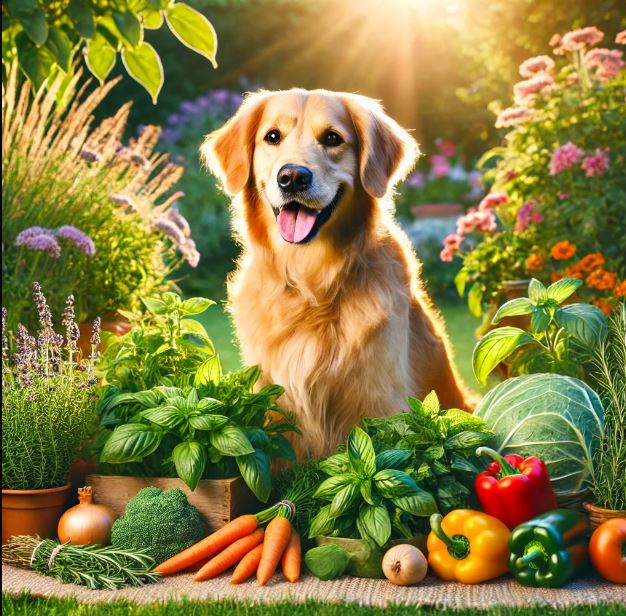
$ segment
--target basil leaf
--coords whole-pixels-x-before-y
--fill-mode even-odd
[[[334,496],[330,506],[329,514],[334,518],[347,513],[356,500],[360,492],[358,481],[352,481],[352,482],[339,490]]]
[[[280,434],[278,434],[271,437],[270,444],[268,452],[273,456],[285,459],[291,461],[297,461],[293,447],[286,437]]]
[[[333,529],[334,519],[330,515],[330,505],[323,506],[312,520],[309,526],[309,532],[308,537],[313,538],[319,536],[329,535]]]
[[[232,456],[239,456],[254,453],[254,449],[242,430],[233,424],[226,424],[221,428],[211,433],[210,438],[211,443],[221,454]]]
[[[389,540],[391,535],[391,521],[387,510],[384,505],[365,505],[361,507],[357,521],[357,528],[362,538],[366,540],[370,538],[382,548]]]
[[[510,355],[519,347],[535,342],[534,338],[529,334],[519,328],[506,326],[491,331],[481,338],[474,349],[472,359],[473,369],[479,383],[484,384],[488,376],[499,363]]]
[[[556,310],[555,315],[555,320],[557,324],[566,330],[572,337],[591,348],[596,348],[599,344],[603,342],[607,334],[607,321],[605,315],[594,305],[578,303],[565,306]]]
[[[375,503],[373,499],[372,490],[372,480],[367,479],[360,482],[360,489],[361,495],[364,501],[370,505],[374,505]]]
[[[194,297],[183,301],[180,307],[180,312],[184,315],[191,315],[200,314],[204,312],[211,306],[215,305],[215,302],[209,299],[200,297]]]
[[[194,377],[194,385],[197,387],[202,385],[215,384],[217,385],[220,381],[222,376],[222,369],[220,360],[218,355],[216,354],[199,365]]]
[[[268,435],[260,428],[250,428],[246,429],[245,433],[248,439],[252,445],[256,449],[261,449],[265,451],[269,447],[270,439]]]
[[[554,300],[559,304],[569,297],[583,284],[582,280],[575,278],[564,278],[557,281],[550,285],[547,290],[547,297]]]
[[[154,430],[151,426],[138,423],[129,423],[115,428],[106,442],[104,447],[100,456],[100,461],[106,463],[123,463],[140,461],[145,457],[154,452],[159,446],[163,437],[163,432]]]
[[[183,417],[178,409],[172,406],[163,406],[144,410],[139,414],[148,421],[162,427],[170,429],[174,428],[183,421]]]
[[[196,406],[197,409],[204,412],[208,412],[212,413],[225,407],[224,403],[220,401],[209,397],[200,399]]]
[[[538,302],[544,301],[548,298],[547,291],[546,287],[537,279],[533,278],[529,284],[528,293],[529,299],[535,303],[540,303]]]
[[[393,449],[384,451],[376,455],[376,468],[378,471],[386,469],[395,469],[402,470],[406,467],[412,455],[412,451],[405,449]]]
[[[253,453],[236,457],[236,461],[243,479],[250,489],[261,502],[266,502],[269,498],[271,490],[271,466],[270,459],[267,453],[260,449],[256,449]]]
[[[329,475],[345,474],[350,470],[350,466],[347,453],[344,452],[336,454],[325,459],[320,462],[319,467],[322,471]]]
[[[226,416],[215,414],[204,414],[202,415],[191,415],[188,420],[190,425],[195,429],[200,430],[212,430],[219,429],[231,421]]]
[[[313,496],[316,498],[332,499],[340,490],[349,484],[354,481],[354,477],[349,475],[341,475],[337,476],[331,477],[321,483],[316,490]]]
[[[404,472],[393,469],[385,469],[374,474],[374,485],[379,494],[384,498],[393,498],[407,495],[415,492],[418,488],[414,480]]]
[[[391,499],[393,504],[400,509],[413,515],[424,517],[438,512],[437,504],[432,494],[427,491],[417,487],[416,491],[409,495]]]
[[[363,430],[359,427],[355,426],[349,436],[347,444],[347,451],[350,464],[357,474],[363,478],[370,477],[376,472],[375,451],[370,436]]]
[[[500,306],[492,320],[493,324],[498,323],[502,318],[530,314],[536,305],[530,299],[523,297],[519,297],[511,300]]]
[[[198,483],[204,472],[207,460],[205,448],[199,442],[181,442],[173,449],[172,458],[178,475],[192,491],[196,488]]]

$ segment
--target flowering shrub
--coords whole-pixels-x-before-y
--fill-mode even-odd
[[[396,201],[396,208],[399,218],[412,219],[411,207],[422,204],[448,203],[463,204],[470,203],[482,193],[480,182],[480,172],[468,170],[464,160],[456,145],[452,142],[439,139],[436,143],[436,152],[424,158],[423,160],[400,188]]]
[[[478,317],[485,307],[500,302],[503,281],[534,277],[546,283],[565,277],[575,277],[585,281],[577,293],[608,313],[626,288],[626,107],[624,100],[626,74],[622,50],[594,48],[603,38],[603,33],[593,26],[554,36],[551,42],[554,58],[546,55],[528,59],[520,65],[520,74],[526,78],[514,86],[515,106],[501,111],[495,126],[509,129],[503,146],[488,151],[479,164],[492,167],[484,173],[485,181],[491,184],[491,193],[457,222],[457,231],[445,239],[440,259],[450,262],[455,254],[461,256],[464,265],[456,277],[459,293],[469,288],[468,302],[473,313]],[[615,42],[623,44],[626,34],[620,33]]]
[[[173,189],[183,170],[169,161],[166,155],[153,152],[159,133],[156,127],[147,127],[139,137],[126,144],[122,141],[129,109],[128,104],[95,128],[90,127],[92,114],[114,84],[98,88],[86,98],[77,97],[65,114],[55,110],[55,98],[61,85],[59,81],[53,83],[47,93],[35,100],[27,82],[21,83],[15,63],[9,68],[8,83],[3,92],[2,196],[3,300],[9,308],[10,327],[20,322],[30,326],[36,324],[36,313],[29,301],[27,288],[36,279],[47,285],[52,311],[61,311],[67,294],[74,294],[78,317],[81,321],[121,309],[138,309],[141,295],[157,292],[167,286],[166,277],[184,259],[196,266],[199,258],[186,222],[173,206],[182,194]],[[76,87],[75,83],[67,93],[71,97]]]
[[[78,349],[79,329],[75,321],[74,299],[71,295],[67,298],[62,321],[66,333],[65,337],[54,330],[51,313],[38,282],[32,284],[32,295],[39,324],[38,337],[33,337],[21,323],[15,333],[7,331],[7,309],[2,309],[2,473],[3,488],[24,490],[49,488],[63,486],[70,467],[77,457],[84,441],[94,433],[97,425],[93,387],[96,383],[94,372],[100,333],[100,319],[96,319],[93,325],[91,340],[91,354],[84,360],[80,359]]]

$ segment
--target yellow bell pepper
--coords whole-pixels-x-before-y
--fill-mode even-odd
[[[496,518],[484,513],[467,509],[459,509],[451,512],[444,518],[439,514],[433,514],[430,519],[431,531],[427,539],[428,559],[430,566],[439,578],[448,581],[456,581],[469,584],[478,583],[497,577],[508,571],[509,548],[508,543],[510,531],[505,524]]]

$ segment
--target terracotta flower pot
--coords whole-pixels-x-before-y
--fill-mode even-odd
[[[588,512],[592,528],[594,529],[601,525],[604,522],[610,519],[617,518],[626,518],[626,511],[622,510],[613,510],[601,508],[586,502],[583,505],[585,510]]]
[[[115,313],[108,313],[102,319],[101,326],[101,330],[112,333],[118,336],[126,334],[131,328],[131,324],[125,319]],[[90,341],[92,333],[92,323],[88,322],[79,324],[80,336],[78,342],[78,346],[82,353],[83,357],[87,357],[91,351],[91,346]],[[103,351],[102,342],[98,350]]]
[[[64,486],[41,490],[2,490],[2,544],[6,543],[11,536],[18,535],[38,535],[43,538],[55,538],[57,534],[57,524],[64,510],[71,484],[69,483]]]

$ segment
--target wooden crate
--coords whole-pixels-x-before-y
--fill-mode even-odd
[[[217,529],[239,515],[259,511],[263,506],[255,497],[241,477],[218,480],[201,480],[193,493],[179,478],[152,478],[89,474],[86,483],[92,487],[94,492],[94,502],[106,505],[118,515],[125,513],[126,504],[143,488],[153,486],[163,490],[179,487],[185,493],[189,500],[199,511],[212,529]]]

